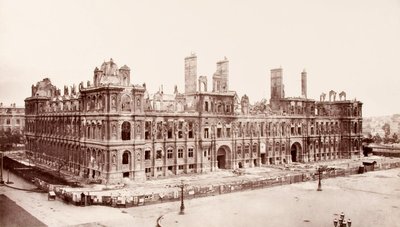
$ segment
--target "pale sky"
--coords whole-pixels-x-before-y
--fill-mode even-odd
[[[119,67],[125,64],[131,68],[131,83],[136,84],[146,84],[150,93],[155,93],[162,84],[166,93],[172,93],[175,83],[180,92],[184,92],[184,58],[194,51],[198,58],[198,75],[208,76],[208,89],[211,90],[212,75],[215,71],[217,61],[227,57],[230,62],[230,90],[236,90],[239,96],[247,94],[251,103],[270,97],[270,70],[279,67],[283,69],[286,96],[300,96],[300,73],[304,68],[308,73],[308,97],[318,100],[321,93],[333,90],[338,92],[345,91],[348,99],[357,99],[364,103],[363,110],[364,116],[388,115],[400,112],[400,0],[341,0],[323,1],[319,0],[241,1],[236,0],[196,1],[127,1],[117,0],[104,1],[0,0],[0,101],[7,105],[14,102],[22,106],[25,98],[31,95],[31,85],[47,76],[61,91],[63,86],[93,79],[93,69],[112,57]]]

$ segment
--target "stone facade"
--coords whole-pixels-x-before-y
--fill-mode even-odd
[[[306,98],[306,73],[302,72],[302,97],[285,99],[282,68],[271,70],[271,99],[269,105],[265,99],[252,105],[246,95],[239,98],[236,92],[228,90],[229,74],[229,62],[226,58],[217,63],[217,69],[213,76],[212,91],[207,92],[207,80],[205,76],[197,77],[197,56],[185,57],[185,93],[181,94],[176,87],[173,94],[165,94],[162,89],[154,94],[149,94],[145,85],[131,85],[130,68],[126,66],[118,68],[112,59],[94,70],[93,83],[87,82],[86,87],[82,82],[79,86],[65,87],[63,94],[47,78],[32,86],[32,96],[25,99],[27,148],[31,151],[36,161],[55,166],[64,163],[65,169],[82,177],[100,180],[104,183],[121,181],[124,177],[134,180],[139,180],[191,173],[200,173],[224,169],[246,168],[264,165],[276,165],[295,162],[310,162],[351,157],[360,155],[362,130],[362,103],[358,101],[348,101],[343,91],[337,101],[335,92],[333,99],[325,100],[325,96],[321,96],[320,102]]]
[[[0,103],[0,131],[8,131],[13,132],[17,131],[21,133],[23,132],[25,125],[25,115],[24,117],[25,112],[24,107],[17,107],[15,103],[14,103],[9,106],[4,106],[3,103]]]

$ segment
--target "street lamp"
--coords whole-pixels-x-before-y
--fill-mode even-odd
[[[318,186],[317,191],[322,191],[321,180],[321,173],[327,169],[327,167],[325,166],[320,166],[317,168],[318,174]]]
[[[321,164],[317,169],[318,173],[318,186],[317,191],[322,191],[321,180],[321,176],[322,178],[321,174],[325,171],[331,171],[336,169],[331,167],[327,168],[329,167],[325,165],[322,166]]]
[[[184,201],[184,188],[188,185],[183,183],[185,182],[182,180],[180,185],[176,185],[177,188],[178,186],[181,190],[181,201],[180,210],[179,214],[182,215],[184,214],[184,208],[185,210]]]
[[[13,184],[13,182],[9,180],[9,174],[10,170],[8,168],[7,173],[7,180],[6,184]]]
[[[0,184],[4,184],[3,175],[3,153],[4,152],[0,151]]]
[[[339,220],[335,218],[333,221],[334,225],[334,227],[351,227],[351,225],[352,223],[350,219],[349,219],[346,221],[344,217],[346,216],[344,214],[343,211],[340,215],[340,216]]]
[[[320,166],[318,169],[318,186],[317,191],[322,191],[321,184],[321,174],[322,170]]]

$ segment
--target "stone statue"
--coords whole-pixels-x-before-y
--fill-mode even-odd
[[[139,135],[140,135],[141,131],[141,126],[139,121],[137,124],[136,122],[136,134]]]

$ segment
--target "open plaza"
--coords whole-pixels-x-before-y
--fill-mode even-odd
[[[400,180],[400,168],[390,170],[372,171],[362,174],[326,179],[322,179],[322,191],[317,191],[317,181],[310,181],[294,184],[250,190],[192,199],[185,199],[185,215],[179,215],[180,207],[180,201],[166,202],[161,201],[149,205],[126,208],[122,207],[114,208],[103,206],[73,206],[58,198],[54,201],[48,201],[47,194],[22,191],[4,186],[0,188],[0,192],[45,225],[54,226],[76,225],[81,226],[155,226],[157,222],[162,226],[328,226],[333,225],[333,220],[342,212],[352,220],[354,226],[396,226],[400,221]],[[203,175],[197,175],[127,184],[120,190],[102,190],[100,185],[91,185],[92,190],[89,194],[95,193],[95,191],[115,194],[150,192],[154,193],[171,190],[179,191],[178,185],[183,180],[188,185],[185,191],[185,196],[192,186],[199,185],[209,185],[225,183],[241,180],[279,177],[296,173],[315,173],[318,165],[334,166],[338,169],[355,167],[366,161],[376,161],[381,164],[400,162],[399,158],[386,158],[374,156],[362,159],[338,160],[324,163],[291,165],[278,168],[252,168],[240,176],[227,170],[223,170]],[[14,183],[13,187],[32,189],[36,187],[11,173],[11,179]],[[13,216],[12,209],[7,209],[4,213]]]

